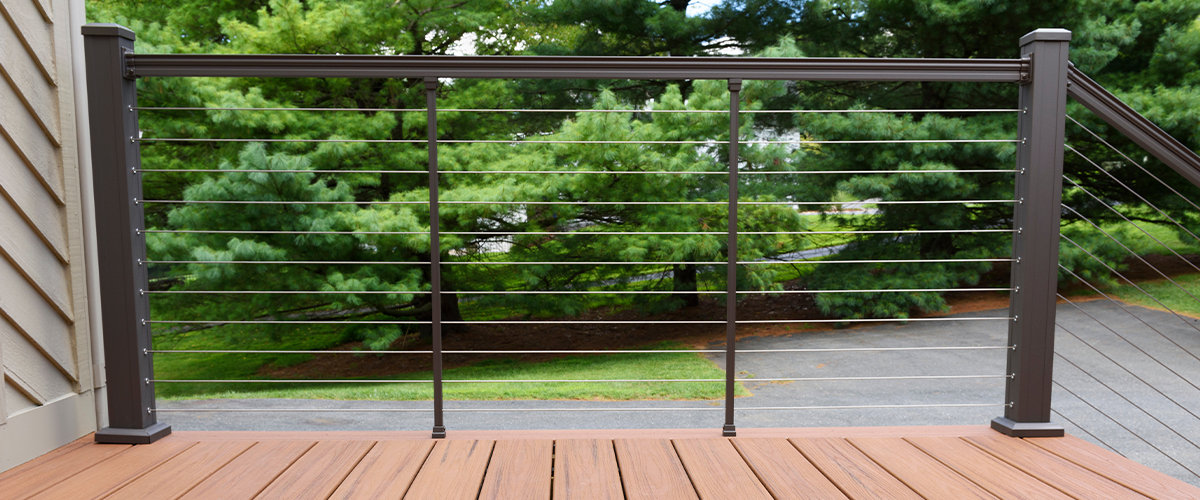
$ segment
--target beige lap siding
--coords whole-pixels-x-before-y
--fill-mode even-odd
[[[0,397],[0,470],[8,469],[96,429],[87,295],[74,90],[78,65],[72,52],[72,36],[78,36],[83,9],[82,0],[0,0],[0,370],[3,386]]]

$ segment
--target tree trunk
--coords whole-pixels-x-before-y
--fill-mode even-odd
[[[442,319],[445,321],[463,321],[459,301],[459,295],[455,294],[442,294]],[[446,325],[449,326],[458,326],[456,325]]]
[[[675,265],[672,270],[673,276],[673,290],[693,292],[697,291],[697,268],[693,265]],[[691,307],[699,304],[699,295],[695,293],[682,293],[675,296],[683,301],[686,306]]]

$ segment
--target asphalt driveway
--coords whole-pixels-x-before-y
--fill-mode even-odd
[[[737,361],[739,377],[754,379],[783,378],[952,376],[965,378],[759,382],[745,382],[753,395],[736,400],[738,427],[791,427],[985,424],[1003,413],[1005,354],[1007,327],[1006,321],[943,321],[899,323],[739,340],[739,349],[820,349],[898,347],[985,347],[971,350],[835,351],[740,354]],[[1054,421],[1062,423],[1071,433],[1113,449],[1137,461],[1199,485],[1200,481],[1184,467],[1200,472],[1200,448],[1190,443],[1200,441],[1200,321],[1144,308],[1096,301],[1059,305],[1055,368]],[[448,431],[458,429],[693,428],[719,428],[723,422],[722,401],[446,401]],[[177,430],[429,430],[432,424],[429,402],[409,402],[252,399],[163,401],[161,408],[175,410],[230,408],[269,410],[243,413],[172,412],[159,415]],[[871,405],[987,405],[908,408],[857,408],[785,410],[752,410],[757,407],[867,406]],[[286,409],[352,409],[366,412],[290,412]],[[1005,310],[962,315],[973,317],[1004,317]],[[571,409],[593,410],[619,408],[631,411],[564,411]],[[716,364],[724,364],[722,355],[711,356]]]

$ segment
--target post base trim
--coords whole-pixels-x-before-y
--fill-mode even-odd
[[[736,429],[734,425],[731,424],[723,426],[722,435],[725,437],[736,437]]]
[[[991,428],[1008,436],[1025,438],[1026,437],[1061,437],[1065,435],[1065,429],[1060,425],[1049,422],[1017,422],[1005,417],[997,417],[991,421]]]
[[[432,430],[432,438],[437,439],[446,438],[446,428],[443,426],[434,426]]]
[[[170,434],[172,429],[168,424],[162,423],[155,423],[145,428],[139,429],[106,427],[97,431],[94,436],[95,442],[105,444],[150,444]]]

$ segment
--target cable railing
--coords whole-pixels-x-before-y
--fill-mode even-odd
[[[1070,95],[1095,115],[1066,115],[1068,166],[1062,178],[1071,200],[1062,202],[1062,215],[1071,221],[1060,235],[1063,250],[1076,256],[1059,264],[1063,284],[1056,294],[1062,305],[1056,323],[1060,344],[1054,356],[1064,369],[1056,370],[1054,414],[1068,424],[1068,431],[1079,433],[1106,448],[1195,484],[1200,483],[1200,444],[1193,438],[1200,429],[1200,343],[1200,292],[1192,281],[1200,270],[1200,229],[1185,217],[1196,210],[1196,156],[1076,70],[1072,69]],[[1134,161],[1124,140],[1148,153],[1143,161]],[[1099,133],[1096,118],[1106,123],[1121,135]],[[1106,184],[1087,185],[1082,178],[1102,178]]]
[[[108,340],[111,427],[97,434],[100,440],[147,443],[170,431],[156,415],[181,412],[430,413],[434,437],[447,435],[446,413],[568,412],[720,412],[723,435],[733,436],[746,412],[792,412],[800,426],[811,412],[943,409],[1003,412],[991,425],[1010,436],[1061,436],[1063,426],[1119,453],[1200,479],[1199,410],[1200,324],[1193,316],[1200,294],[1181,273],[1200,272],[1200,230],[1185,216],[1200,211],[1193,192],[1147,161],[1137,162],[1086,118],[1065,114],[1068,94],[1186,180],[1200,183],[1200,162],[1191,152],[1066,63],[1068,33],[1041,29],[1023,39],[1021,59],[991,60],[572,58],[444,58],[137,54],[126,31],[96,26],[88,35],[89,78],[113,90],[92,98],[98,213],[101,217],[105,330],[123,333]],[[729,98],[725,109],[594,109],[440,106],[444,78],[591,78],[722,81]],[[406,78],[424,85],[424,107],[139,106],[134,78],[225,77]],[[743,109],[742,86],[759,79],[797,80],[1005,82],[1021,86],[1017,107],[942,109]],[[396,113],[424,120],[425,137],[268,137],[140,133],[138,113]],[[427,389],[428,400],[391,406],[160,408],[155,401],[155,384],[240,386],[399,385]],[[757,136],[742,121],[769,115],[1012,115],[1017,129],[1008,137]],[[154,357],[299,355],[340,358],[367,354],[430,361],[421,376],[293,377],[155,376]],[[438,118],[522,113],[649,120],[675,113],[722,121],[701,137],[562,136],[539,133],[461,138],[438,128]],[[585,356],[617,357],[635,355],[706,356],[724,371],[724,377],[455,376],[445,362],[520,356]],[[400,147],[425,163],[280,168],[141,164],[141,148],[236,147],[223,142],[283,147]],[[405,349],[218,348],[155,345],[156,333],[240,327],[271,328],[290,336],[304,327],[404,328],[428,336],[428,342]],[[445,392],[472,385],[647,384],[722,386],[706,404],[618,402],[571,406],[526,404],[513,407],[456,401]],[[782,168],[756,166],[751,158],[765,149],[919,147],[928,145],[1016,151],[1012,168],[813,167],[799,162]],[[562,333],[574,328],[693,328],[714,341],[710,346],[573,346],[563,339],[530,348],[462,348],[446,329],[525,328]],[[220,182],[312,176],[333,185],[350,175],[396,176],[412,194],[343,194],[314,199],[276,194],[264,198],[144,193],[142,182],[176,177]],[[942,175],[1013,186],[1012,193],[913,199],[854,197],[819,199],[762,191],[757,184],[797,185],[844,176],[883,179]],[[1007,298],[1007,309],[982,313],[796,316],[754,313],[744,304],[757,300],[779,304],[945,295]],[[188,209],[402,213],[417,219],[399,226],[197,225],[145,221],[145,212]],[[742,337],[761,328],[964,328],[1003,324],[1005,332],[980,339],[948,336],[914,346],[888,338],[826,347],[817,343],[766,347]],[[937,362],[822,373],[803,370],[757,376],[738,369],[770,356],[837,356],[916,356],[991,356],[971,372],[935,372]],[[471,148],[493,155],[546,150],[562,156],[689,151],[704,165],[679,170],[662,163],[592,165],[572,160],[533,166],[438,160]],[[650,190],[629,195],[590,187],[577,193],[493,190],[474,195],[456,186],[531,177],[611,182],[692,183],[690,191]],[[870,281],[873,268],[914,274],[920,266],[1010,267],[1010,280],[932,282],[914,286]],[[961,210],[1002,214],[982,227],[862,225],[891,210]],[[219,245],[269,240],[298,241],[321,238],[358,248],[342,255],[240,254]],[[350,274],[356,269],[388,269],[395,280],[337,286],[300,282],[295,286],[251,278],[266,273],[318,273],[326,267]],[[922,238],[992,238],[1006,246],[984,254],[911,255],[898,249]],[[562,300],[593,311],[633,311],[639,303],[674,298],[696,301],[695,315],[550,314]],[[754,282],[766,273],[861,269],[863,279],[823,286]],[[686,255],[667,252],[596,253],[589,246],[660,237],[664,248],[705,240],[710,251]],[[212,306],[191,317],[151,316],[152,301],[208,300],[248,315],[223,317]],[[884,400],[854,400],[825,384],[931,384]],[[811,386],[804,398],[781,403],[739,399],[739,391],[758,383]],[[202,237],[216,249],[204,255],[163,252],[147,256],[147,240]],[[691,215],[696,227],[614,222],[623,214]],[[809,212],[858,221],[852,228],[805,226],[794,221]],[[949,400],[938,395],[953,383],[972,383],[983,400]],[[202,277],[215,273],[246,273],[248,280],[220,289]],[[868,241],[898,248],[894,255],[863,255],[850,242]],[[587,223],[534,221],[542,211],[565,219],[587,213]],[[267,314],[253,308],[265,301],[297,307]],[[463,275],[489,276],[488,286],[464,286]],[[472,310],[471,317],[447,316],[447,304]],[[1116,160],[1150,180],[1133,182]],[[340,311],[347,302],[381,314]],[[567,250],[526,251],[549,241]],[[1103,192],[1086,180],[1098,176],[1109,184]],[[693,273],[690,286],[676,286],[686,269]],[[833,244],[813,247],[814,237],[828,237]],[[1169,226],[1179,240],[1166,237],[1157,227]],[[152,284],[148,273],[172,278]]]
[[[427,257],[375,259],[146,257],[144,247],[133,249],[135,273],[186,266],[303,268],[313,266],[383,266],[418,269],[425,285],[356,289],[239,287],[220,289],[184,284],[166,287],[135,284],[132,295],[148,308],[150,297],[192,296],[209,297],[426,297],[431,317],[374,319],[305,317],[155,318],[135,312],[145,370],[137,394],[150,398],[138,418],[143,428],[154,424],[153,384],[354,384],[431,384],[435,435],[444,435],[443,411],[473,411],[468,408],[445,408],[442,384],[497,383],[725,383],[723,433],[735,434],[734,411],[888,408],[1013,407],[1013,402],[914,402],[870,404],[734,405],[738,383],[1013,380],[1013,372],[989,374],[851,374],[835,376],[737,376],[735,355],[949,351],[1012,352],[1015,344],[906,346],[891,345],[826,348],[738,348],[738,329],[766,325],[823,325],[970,322],[1012,324],[1015,316],[794,318],[739,316],[737,300],[753,297],[795,297],[874,294],[1009,293],[1014,286],[862,286],[789,289],[739,286],[740,275],[779,266],[798,267],[1014,264],[1016,257],[837,258],[836,251],[812,257],[743,256],[738,243],[754,245],[754,238],[814,236],[904,238],[987,234],[1020,238],[1021,227],[954,228],[928,227],[804,230],[739,225],[753,219],[754,211],[853,210],[930,206],[1022,208],[1026,201],[1017,197],[991,198],[815,200],[742,196],[739,176],[884,175],[1014,175],[1026,168],[997,169],[759,170],[742,161],[739,148],[778,146],[840,146],[971,145],[1009,147],[1029,144],[1027,137],[852,138],[786,137],[759,138],[742,133],[740,117],[767,114],[1010,114],[1021,117],[1021,108],[921,109],[741,109],[741,89],[746,78],[942,81],[1023,81],[1031,67],[1026,59],[1007,61],[875,61],[864,74],[860,60],[776,61],[737,69],[741,62],[713,61],[705,64],[723,67],[730,103],[727,109],[602,109],[438,107],[438,77],[455,75],[458,64],[425,74],[425,107],[372,108],[139,106],[133,96],[119,98],[121,127],[129,140],[109,144],[135,160],[139,149],[159,144],[252,143],[277,144],[355,144],[421,148],[427,156],[426,169],[402,168],[159,168],[126,161],[130,175],[120,194],[135,221],[126,231],[140,238],[171,237],[239,238],[428,236]],[[151,339],[156,328],[208,328],[240,325],[285,328],[322,325],[419,327],[431,329],[431,349],[373,351],[379,353],[431,356],[431,379],[326,379],[306,380],[155,377],[150,364],[154,355],[253,354],[326,354],[319,350],[239,349],[157,349]],[[255,113],[337,112],[425,114],[427,138],[197,136],[141,133],[137,113],[213,111]],[[728,135],[670,139],[519,137],[440,137],[437,125],[440,114],[531,113],[661,115],[675,112],[728,117]],[[665,353],[685,355],[708,354],[721,358],[725,378],[616,378],[456,379],[443,377],[443,355],[614,354]],[[140,196],[142,177],[184,174],[294,176],[351,174],[428,176],[428,192],[424,199],[290,199],[284,195],[266,199]],[[444,349],[442,327],[517,326],[726,326],[723,349]],[[491,237],[504,239],[585,236],[594,237],[723,237],[725,259],[459,259],[442,251],[443,237]],[[146,206],[227,206],[248,208],[363,207],[428,210],[429,225],[419,230],[384,230],[372,227],[303,229],[295,228],[143,227],[138,218]],[[723,179],[727,196],[712,194],[691,199],[483,197],[465,200],[443,186],[442,176],[660,176]],[[726,169],[603,168],[498,169],[459,165],[443,169],[438,162],[439,147],[498,146],[692,147],[726,164]],[[726,302],[724,318],[653,319],[443,318],[442,301],[521,297],[533,299],[708,296]],[[715,221],[725,220],[726,230],[595,230],[584,227],[567,230],[468,230],[442,227],[439,211],[457,207],[491,210],[531,210],[539,207],[597,210],[659,209],[714,210]],[[578,72],[612,72],[623,78],[705,78],[705,73],[647,59],[613,68],[607,62],[530,60],[492,74],[485,70],[493,59],[465,62],[477,70],[469,78],[523,75],[535,78],[560,78],[563,64],[583,63]],[[471,289],[443,285],[443,272],[535,268],[583,268],[600,279],[567,287]],[[244,58],[230,57],[228,66],[206,70],[166,69],[161,58],[132,53],[116,58],[138,77],[246,75],[271,76],[355,76],[355,70],[307,66],[308,58],[291,59],[296,65],[235,69]],[[662,289],[660,283],[605,282],[609,272],[655,274],[677,266],[690,266],[705,276],[708,284],[688,290]],[[108,41],[127,44],[119,34]]]

